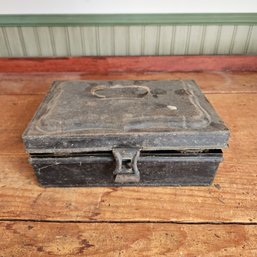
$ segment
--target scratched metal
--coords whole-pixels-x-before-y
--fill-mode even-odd
[[[185,81],[180,80],[176,81],[61,81],[54,83],[47,96],[39,108],[34,118],[23,136],[28,151],[32,153],[54,152],[111,151],[114,146],[131,145],[140,149],[153,150],[160,149],[164,150],[185,149],[219,149],[226,147],[229,131],[194,81]]]
[[[97,155],[74,157],[70,158],[66,156],[61,158],[47,157],[43,158],[37,157],[32,157],[31,161],[37,177],[40,184],[47,187],[53,186],[62,187],[74,187],[117,186],[202,186],[206,186],[211,184],[214,178],[217,168],[222,160],[222,151],[216,151],[214,152],[200,153],[196,154],[190,153],[171,153],[146,155],[143,151],[139,158],[137,166],[140,173],[140,180],[137,182],[129,182],[123,181],[120,183],[115,183],[115,161],[111,154],[105,154],[105,156],[95,156]]]
[[[30,155],[30,161],[41,185],[50,186],[157,186],[163,185],[176,186],[208,185],[212,182],[219,164],[223,160],[221,149],[227,146],[229,131],[194,81],[178,81],[59,81],[55,82],[23,135],[25,146]]]

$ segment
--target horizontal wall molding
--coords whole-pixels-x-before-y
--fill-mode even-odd
[[[182,14],[68,14],[34,15],[0,15],[0,26],[64,26],[95,25],[133,25],[142,24],[146,25],[161,24],[226,24],[235,24],[250,25],[257,24],[257,13],[186,13]]]
[[[25,58],[27,59],[19,58],[0,58],[0,72],[82,72],[86,74],[99,74],[133,72],[172,72],[181,71],[185,72],[194,71],[257,71],[257,56],[162,56],[164,57],[156,56],[150,56],[146,57],[91,57],[69,58]]]

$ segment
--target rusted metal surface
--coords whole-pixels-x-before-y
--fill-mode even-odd
[[[48,95],[40,107],[30,126],[23,136],[26,145],[29,152],[60,152],[103,151],[112,150],[113,146],[130,145],[148,150],[163,149],[214,149],[226,147],[228,135],[228,131],[196,84],[192,81],[65,81],[63,82],[55,82]]]
[[[42,174],[46,174],[49,167],[56,172],[59,168],[64,169],[79,170],[74,158],[82,158],[78,163],[83,163],[87,158],[96,159],[101,163],[106,159],[98,152],[113,154],[111,163],[116,162],[116,167],[112,168],[112,175],[107,185],[120,184],[157,185],[158,183],[151,178],[142,178],[138,165],[144,170],[144,174],[149,173],[141,166],[148,166],[146,160],[150,161],[154,175],[150,171],[149,176],[158,176],[165,170],[167,176],[159,184],[178,185],[205,185],[210,183],[217,167],[222,158],[222,153],[217,157],[217,153],[211,152],[210,149],[221,149],[227,146],[229,131],[194,81],[60,81],[56,81],[45,98],[23,136],[26,147],[31,156],[31,161],[40,179],[42,184],[46,184],[42,178]],[[102,182],[97,183],[97,176],[89,170],[95,170],[93,163],[81,169],[85,183],[70,182],[70,185],[106,185]],[[211,174],[206,181],[199,179],[193,182],[194,173],[207,166],[203,162],[215,164],[210,166]],[[192,177],[183,181],[168,179],[170,173],[177,174],[176,171],[182,167],[186,170],[191,166],[193,171],[184,174]],[[174,158],[174,150],[179,154],[179,166]],[[147,152],[152,153],[147,157],[141,157],[140,152]],[[62,177],[67,183],[58,183],[69,187],[69,179]],[[205,159],[199,159],[201,152],[205,152]],[[101,168],[103,174],[107,168],[99,164]],[[166,151],[164,158],[162,153],[156,151]],[[74,165],[68,165],[69,160]],[[62,164],[66,158],[66,165]],[[93,177],[94,183],[89,179]],[[137,165],[137,160],[142,164]],[[57,169],[52,166],[60,166]],[[98,174],[99,180],[102,175]]]
[[[157,153],[148,153],[141,152],[137,162],[138,175],[133,176],[123,173],[117,179],[115,159],[110,152],[103,155],[89,155],[70,158],[66,156],[57,158],[51,157],[40,158],[32,156],[31,161],[39,181],[43,186],[58,186],[62,187],[81,186],[203,186],[210,185],[214,178],[218,166],[222,159],[222,151],[212,151],[214,152],[192,154],[169,152],[165,154]]]

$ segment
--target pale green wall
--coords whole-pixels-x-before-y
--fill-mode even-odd
[[[151,24],[148,20],[147,24],[142,25],[138,24],[113,24],[99,25],[89,24],[73,25],[61,24],[56,25],[26,24],[21,26],[4,24],[0,25],[0,57],[26,57],[77,56],[95,56],[162,55],[193,55],[234,54],[253,55],[257,54],[257,25],[253,22],[243,23],[228,24],[220,22],[211,22],[214,24],[205,24],[203,20],[200,24],[172,24]]]

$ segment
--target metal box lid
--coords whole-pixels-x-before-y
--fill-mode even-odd
[[[46,97],[38,109],[34,117],[23,135],[23,139],[29,153],[67,153],[95,151],[110,151],[116,147],[136,147],[142,150],[155,150],[218,149],[226,147],[229,135],[229,131],[194,81],[188,80],[156,81],[58,81],[54,82]]]

